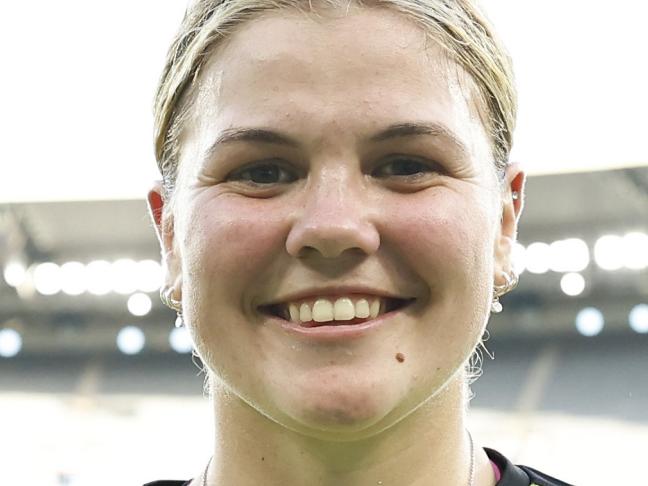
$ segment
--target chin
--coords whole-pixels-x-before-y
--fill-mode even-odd
[[[309,380],[294,379],[283,388],[276,404],[280,409],[303,427],[338,434],[353,434],[368,428],[380,421],[394,408],[403,397],[394,393],[394,385],[400,393],[401,386],[376,378],[358,379],[359,373],[343,376],[343,371],[330,369],[328,373],[320,373],[318,378],[309,375]]]

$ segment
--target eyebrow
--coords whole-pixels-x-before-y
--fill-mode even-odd
[[[414,123],[407,123],[395,124],[390,126],[378,133],[372,136],[369,140],[372,142],[379,142],[395,138],[425,135],[429,135],[447,140],[449,142],[464,155],[468,155],[468,149],[464,142],[451,130],[442,124],[431,122],[416,122]]]
[[[242,128],[236,127],[223,130],[216,139],[210,146],[205,153],[207,157],[211,157],[217,150],[219,146],[237,142],[245,142],[262,143],[289,146],[295,148],[300,146],[299,142],[292,138],[274,131],[260,128]]]
[[[368,141],[375,143],[397,138],[429,135],[445,139],[464,155],[468,153],[466,145],[448,128],[442,124],[431,122],[409,122],[391,125],[370,137]],[[221,145],[238,142],[248,142],[281,145],[296,148],[300,147],[300,143],[292,137],[268,129],[235,127],[222,131],[206,152],[207,157],[212,156]]]
[[[296,147],[300,146],[298,142],[290,137],[270,130],[255,128],[231,128],[223,131],[211,146],[213,146],[235,142],[246,141],[285,145]]]

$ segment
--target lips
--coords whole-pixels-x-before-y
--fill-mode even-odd
[[[374,318],[358,318],[345,321],[311,322],[294,322],[272,313],[270,309],[266,309],[263,313],[266,317],[268,325],[281,330],[290,337],[306,343],[326,345],[336,343],[346,342],[350,343],[373,336],[377,336],[381,328],[387,328],[394,324],[405,324],[402,318],[406,311],[416,299],[396,299],[396,302],[389,304],[389,312],[386,305],[384,312]]]
[[[365,317],[355,317],[351,319],[346,318],[342,319],[326,318],[320,322],[309,317],[304,322],[298,318],[295,319],[296,315],[291,316],[288,305],[289,304],[283,303],[271,305],[260,306],[259,311],[263,314],[281,319],[292,323],[292,324],[307,328],[329,326],[351,325],[364,323],[379,318],[385,314],[400,310],[414,302],[414,298],[407,299],[395,298],[380,298],[380,307],[376,314]],[[374,297],[376,304],[379,298]]]

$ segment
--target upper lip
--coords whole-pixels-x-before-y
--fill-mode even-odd
[[[324,286],[326,287],[310,288],[305,289],[295,292],[286,294],[264,303],[259,306],[268,306],[287,303],[320,296],[345,296],[353,294],[372,295],[383,298],[387,298],[407,300],[414,298],[410,296],[406,296],[385,290],[364,286]]]

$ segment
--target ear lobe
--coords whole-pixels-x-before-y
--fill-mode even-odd
[[[495,283],[500,286],[503,282],[503,279],[497,277],[502,273],[510,274],[513,268],[512,255],[513,247],[517,239],[517,231],[519,221],[524,205],[526,175],[523,171],[519,163],[513,163],[508,166],[506,172],[504,186],[502,193],[502,210],[501,223],[495,244]],[[517,198],[514,199],[514,193],[517,193]]]
[[[162,181],[155,181],[148,193],[147,198],[147,203],[149,211],[149,215],[154,225],[157,238],[161,248],[162,264],[164,275],[164,287],[174,289],[172,296],[175,300],[180,300],[179,296],[181,288],[181,271],[180,256],[174,243],[174,222],[172,216],[165,220],[164,215],[164,210],[165,202],[163,196]]]

